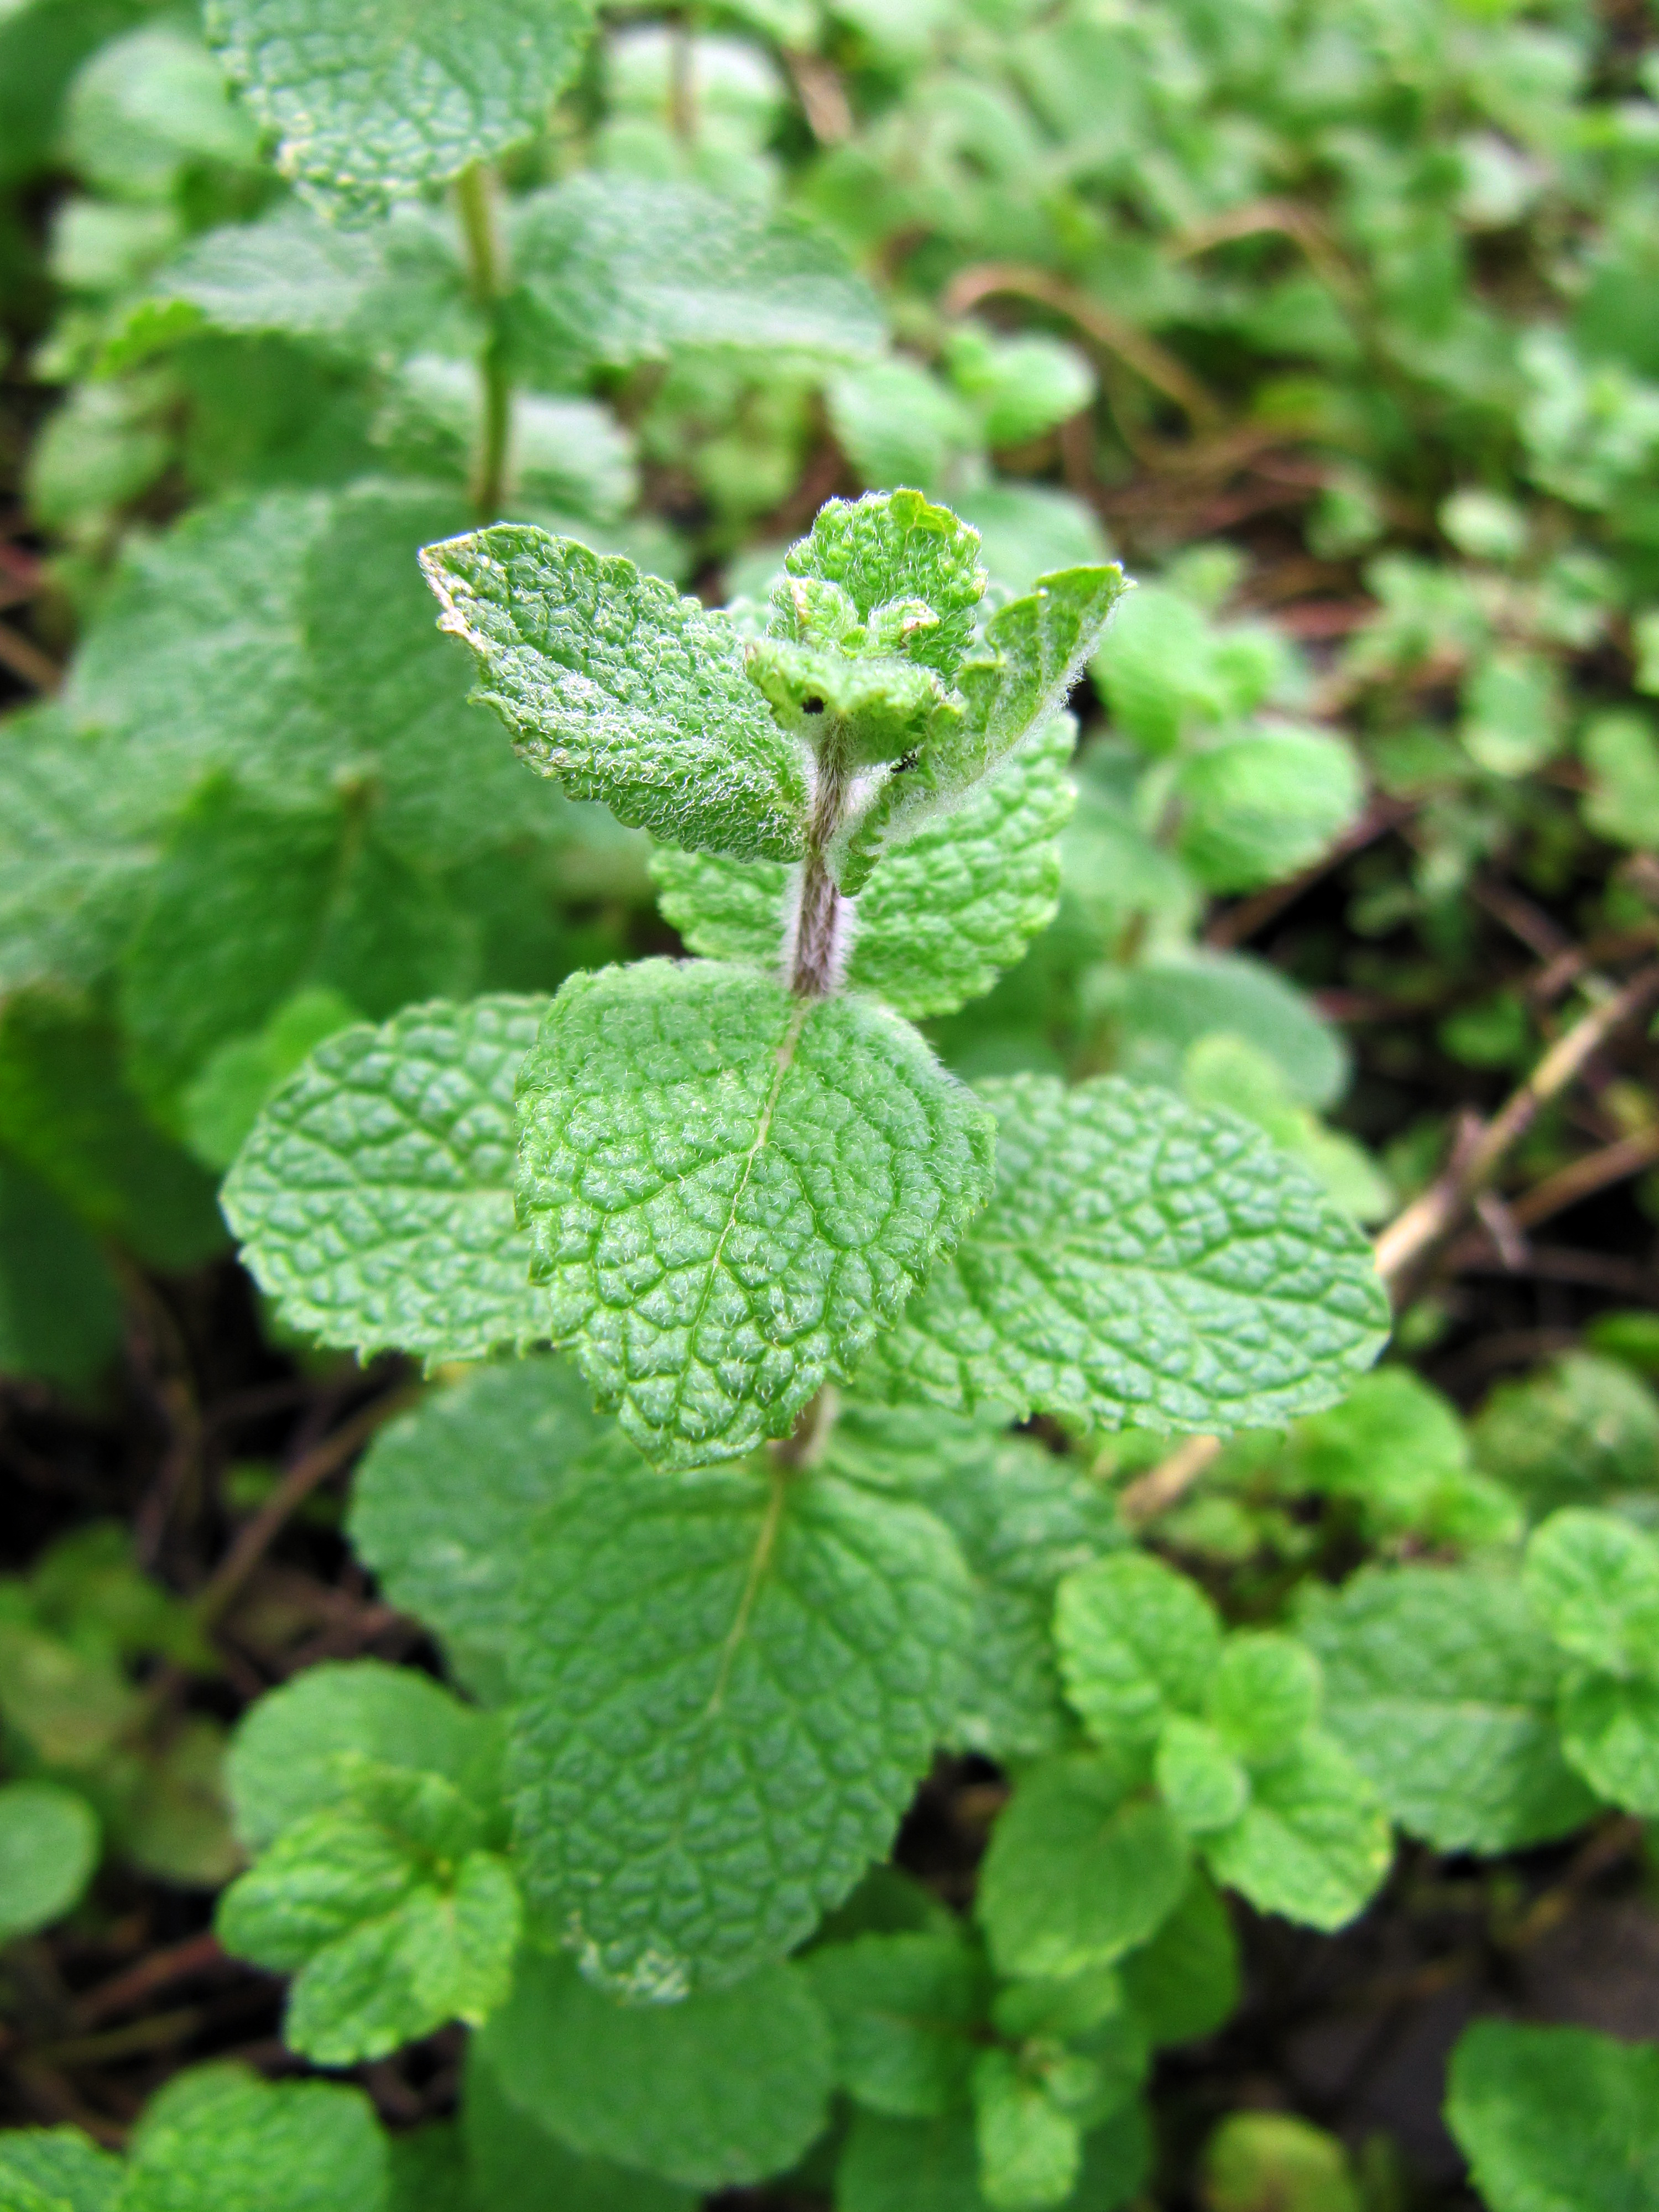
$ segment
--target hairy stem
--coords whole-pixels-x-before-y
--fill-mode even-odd
[[[840,825],[846,802],[848,780],[838,731],[830,727],[818,757],[817,781],[808,830],[795,932],[791,988],[797,995],[809,999],[828,996],[835,988],[842,899],[828,866],[827,852]]]
[[[485,165],[474,161],[462,172],[456,183],[457,203],[465,245],[469,289],[474,303],[490,326],[479,361],[483,422],[473,473],[472,500],[483,520],[495,520],[503,497],[511,425],[513,390],[495,310],[505,288],[504,259],[495,218],[492,178]]]

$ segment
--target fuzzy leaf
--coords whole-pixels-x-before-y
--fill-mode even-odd
[[[222,1203],[250,1267],[292,1326],[362,1354],[392,1346],[436,1359],[480,1358],[499,1346],[523,1346],[551,1334],[548,1296],[530,1281],[530,1241],[515,1224],[509,1188],[514,1152],[513,1085],[545,1002],[504,996],[407,1009],[380,1030],[356,1027],[329,1038],[266,1105],[226,1182]]]
[[[996,1824],[981,1876],[977,1908],[996,1966],[1004,1973],[1062,1979],[1116,1960],[1150,1939],[1179,1901],[1188,1881],[1189,1856],[1182,1832],[1162,1806],[1130,1790],[1126,1772],[1114,1759],[1067,1753],[1028,1769]]]
[[[573,1484],[526,1552],[509,1768],[524,1872],[533,1900],[593,1974],[644,1997],[731,1983],[801,1939],[885,1848],[948,1715],[969,1620],[970,1589],[957,1552],[943,1527],[922,1510],[819,1474],[799,1480],[744,1469],[665,1485],[656,1473],[611,1452]]]
[[[460,1679],[492,1703],[504,1696],[506,1657],[522,1546],[534,1516],[556,1497],[565,1468],[603,1435],[585,1387],[563,1359],[533,1358],[475,1373],[454,1389],[429,1395],[417,1410],[379,1432],[355,1475],[349,1526],[355,1548],[376,1576],[387,1599],[440,1633]]]
[[[937,2117],[965,2103],[974,2048],[970,2035],[982,2008],[984,1972],[961,1933],[870,1934],[849,1944],[826,1946],[810,1954],[805,1966],[834,2032],[836,2083],[867,2109],[902,2117]]]
[[[1555,1643],[1575,1658],[1608,1674],[1659,1680],[1659,1546],[1650,1534],[1615,1515],[1571,1508],[1556,1512],[1535,1531],[1528,1546],[1524,1577],[1528,1597]]]
[[[0,2132],[0,2205],[5,2212],[114,2212],[125,2171],[120,2160],[98,2148],[76,2128],[9,2129]]]
[[[618,556],[605,556],[529,525],[503,524],[426,548],[421,563],[443,611],[440,626],[465,641],[477,659],[482,679],[475,697],[495,708],[512,730],[521,757],[575,798],[604,799],[623,823],[647,829],[666,842],[752,858],[792,859],[802,850],[807,805],[806,755],[779,726],[745,673],[742,641],[731,623]]]
[[[511,210],[511,255],[517,288],[509,309],[532,365],[544,354],[567,364],[630,365],[684,347],[731,347],[809,354],[818,360],[856,359],[878,352],[885,338],[881,310],[869,289],[830,240],[796,222],[685,183],[648,180],[600,172],[581,174],[526,198]]]
[[[1221,1629],[1210,1601],[1193,1580],[1155,1558],[1136,1553],[1109,1558],[1066,1577],[1060,1586],[1055,1616],[1055,1637],[1066,1694],[1097,1741],[1105,1745],[1151,1745],[1172,1714],[1198,1714],[1222,1656]]]
[[[1446,2118],[1491,2212],[1646,2212],[1659,2197],[1659,2051],[1651,2044],[1629,2044],[1578,2027],[1536,2027],[1491,2020],[1476,2022],[1460,2039],[1450,2060]]]
[[[1594,1672],[1568,1680],[1563,1689],[1559,1711],[1562,1747],[1569,1760],[1601,1796],[1634,1812],[1659,1813],[1659,1684],[1650,1679],[1626,1680],[1606,1673]]]
[[[270,2212],[274,2204],[301,2212],[383,2212],[388,2185],[386,2140],[368,2099],[360,2089],[317,2082],[264,2082],[232,2064],[206,2066],[175,2076],[149,2106],[137,2134],[119,2202],[122,2212]]]
[[[209,0],[207,33],[264,129],[277,137],[277,159],[284,172],[317,196],[371,209],[442,182],[544,129],[550,104],[575,69],[592,21],[587,0],[475,0],[465,9],[410,11],[391,0]]]
[[[1364,1237],[1300,1170],[1261,1135],[1230,1118],[1197,1113],[1164,1094],[1106,1078],[1066,1091],[1055,1079],[1022,1075],[981,1086],[999,1120],[997,1195],[860,1374],[861,1389],[957,1407],[990,1405],[1069,1413],[1108,1428],[1131,1424],[1181,1431],[1269,1425],[1330,1403],[1376,1357],[1388,1333],[1388,1304]]]
[[[513,2102],[576,2150],[703,2190],[756,2182],[793,2165],[825,2125],[832,2073],[830,2032],[802,1972],[787,1963],[769,1964],[733,1987],[670,2004],[623,2005],[587,1984],[568,1961],[526,1953],[513,1997],[481,2038],[483,2057]]]
[[[509,2099],[490,2057],[497,2039],[486,2033],[468,2038],[459,2121],[469,2187],[457,2212],[474,2212],[481,2203],[491,2212],[546,2212],[550,2203],[562,2212],[696,2212],[701,2196],[633,2168],[585,2156],[549,2131],[525,2107]],[[442,2212],[422,2198],[408,2208],[408,2212]]]
[[[397,1768],[444,1777],[467,1797],[487,1805],[499,1793],[500,1724],[458,1700],[419,1671],[367,1660],[313,1666],[258,1701],[238,1728],[228,1762],[228,1781],[239,1838],[251,1849],[264,1850],[296,1820],[350,1801],[351,1787],[338,1755],[353,1753]]]
[[[1065,769],[1073,743],[1070,719],[1059,715],[955,812],[927,823],[888,857],[850,907],[850,946],[842,972],[848,988],[873,992],[902,1014],[917,1017],[948,1012],[986,991],[1053,920],[1060,889],[1058,834],[1070,816],[1074,794]],[[650,865],[663,910],[693,951],[715,958],[747,961],[775,973],[799,893],[799,871],[777,863],[740,865],[723,858],[660,848]]]
[[[955,681],[961,702],[940,707],[908,771],[891,773],[849,839],[836,873],[844,890],[860,890],[883,855],[912,835],[932,813],[953,810],[972,787],[1063,708],[1125,583],[1115,564],[1101,564],[1043,575],[1032,592],[1002,607],[985,627],[982,648],[956,668]]]
[[[1553,1716],[1561,1666],[1518,1583],[1494,1576],[1423,1565],[1368,1571],[1348,1582],[1337,1602],[1315,1611],[1304,1632],[1325,1672],[1328,1729],[1375,1785],[1392,1817],[1442,1851],[1513,1850],[1566,1833],[1589,1816],[1595,1800],[1562,1759]]]
[[[1179,2044],[1207,2035],[1223,2025],[1237,2007],[1241,1979],[1238,1947],[1225,1905],[1206,1875],[1196,1868],[1180,1903],[1150,1940],[1124,1960],[1120,1969],[1126,1996],[1153,2045]]]
[[[804,1003],[763,977],[723,965],[655,961],[572,977],[559,994],[520,1077],[520,1212],[533,1235],[535,1277],[547,1286],[555,1340],[571,1343],[586,1378],[641,1448],[680,1467],[734,1455],[788,1428],[825,1379],[842,1379],[878,1326],[891,1322],[939,1252],[948,1252],[989,1187],[989,1120],[909,1028],[870,1002],[844,998]]]
[[[981,2192],[997,2212],[1031,2212],[1031,2209],[1061,2204],[1071,2196],[1081,2166],[1081,2135],[1076,2121],[1055,2105],[1043,2081],[1025,2073],[1013,2052],[996,2048],[981,2053],[974,2068],[973,2084]]]
[[[0,1785],[0,1942],[40,1929],[70,1909],[78,1900],[96,1865],[99,1848],[98,1823],[87,1802],[76,1793],[50,1782],[25,1780]]]
[[[1359,1770],[1329,1738],[1316,1731],[1292,1754],[1253,1773],[1251,1802],[1234,1828],[1205,1839],[1206,1857],[1218,1881],[1238,1890],[1259,1910],[1328,1931],[1342,1926],[1363,1910],[1387,1874],[1391,1851],[1389,1826]]]

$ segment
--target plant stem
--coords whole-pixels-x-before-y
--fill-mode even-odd
[[[466,250],[469,289],[475,304],[489,326],[479,361],[483,422],[472,483],[472,501],[483,520],[496,520],[504,493],[511,426],[512,398],[511,382],[495,311],[506,285],[504,259],[495,218],[492,179],[487,166],[473,161],[456,179],[456,198]]]
[[[791,989],[807,1000],[829,996],[837,982],[843,899],[829,868],[826,854],[839,827],[846,800],[848,778],[837,728],[826,728],[823,744],[817,757],[817,780],[808,829],[794,934]]]

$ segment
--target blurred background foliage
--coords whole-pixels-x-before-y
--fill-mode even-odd
[[[669,15],[614,8],[544,133],[456,193],[337,222],[285,183],[184,7],[126,0],[0,0],[0,1460],[12,1495],[0,1604],[1,1817],[47,1837],[63,1880],[0,1916],[61,1944],[14,1947],[17,2040],[71,2055],[18,2064],[16,2117],[120,2116],[172,2063],[258,2029],[258,1980],[177,2033],[97,2049],[85,1990],[200,1935],[206,1893],[235,1863],[216,1781],[225,1725],[249,1694],[322,1656],[416,1648],[339,1550],[331,1480],[386,1384],[281,1340],[232,1262],[214,1188],[264,1097],[333,1029],[435,994],[550,989],[572,969],[678,943],[653,902],[648,840],[523,775],[434,623],[412,551],[488,511],[547,523],[723,604],[753,603],[825,496],[910,483],[979,526],[995,604],[1052,568],[1115,552],[1139,581],[1089,672],[1056,923],[990,995],[932,1030],[960,1073],[1122,1071],[1254,1120],[1373,1226],[1423,1193],[1559,1037],[1620,994],[1642,1012],[1659,924],[1659,27],[1638,0],[703,0]],[[1601,1503],[1659,1524],[1659,1063],[1628,1022],[1529,1118],[1459,1231],[1406,1285],[1395,1362],[1345,1407],[1284,1437],[1249,1437],[1141,1505],[1152,1536],[1246,1619],[1320,1604],[1361,1560],[1481,1556],[1559,1504]],[[1644,1841],[1628,1821],[1595,1860],[1412,1861],[1373,1932],[1309,1953],[1263,1936],[1243,2025],[1206,2059],[1170,2062],[1170,2184],[1218,2207],[1396,2206],[1458,2182],[1436,2113],[1453,1972],[1595,2025],[1659,2033],[1653,1923],[1593,1998],[1586,1961],[1643,1891]],[[1306,2049],[1315,2027],[1393,1973],[1380,2057],[1334,2084]],[[1372,2146],[1352,2173],[1328,2140],[1229,2122],[1198,2166],[1191,2146],[1235,2103],[1290,2103]],[[1547,1968],[1524,1898],[1565,1885],[1602,1915]],[[1158,1437],[1069,1439],[1111,1483],[1167,1465]],[[927,1816],[973,1837],[972,1775]]]

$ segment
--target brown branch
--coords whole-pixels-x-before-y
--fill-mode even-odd
[[[1179,236],[1170,248],[1174,258],[1187,258],[1206,252],[1218,245],[1252,236],[1277,234],[1287,237],[1298,246],[1315,271],[1347,309],[1356,309],[1363,296],[1360,283],[1322,218],[1311,210],[1285,198],[1267,198],[1224,213]]]
[[[58,664],[25,636],[7,624],[0,623],[0,663],[38,691],[51,696],[61,687],[64,676]]]
[[[196,1615],[205,1626],[218,1620],[234,1599],[288,1520],[315,1488],[347,1462],[388,1419],[413,1402],[417,1392],[407,1387],[378,1396],[295,1462],[255,1516],[246,1524],[195,1602]]]
[[[1396,1296],[1461,1221],[1477,1197],[1492,1183],[1510,1152],[1531,1127],[1540,1110],[1565,1091],[1611,1036],[1659,992],[1659,964],[1644,969],[1607,1001],[1591,1009],[1546,1052],[1534,1069],[1489,1123],[1473,1123],[1443,1172],[1380,1234],[1375,1247],[1378,1273]]]
[[[1014,264],[981,264],[961,271],[947,289],[944,302],[947,314],[963,315],[985,299],[999,295],[1027,298],[1066,317],[1097,344],[1121,360],[1182,410],[1195,429],[1212,433],[1221,429],[1224,412],[1207,390],[1179,359],[1128,321],[1100,305],[1079,289],[1037,268]]]
[[[1222,1439],[1211,1434],[1189,1437],[1162,1462],[1125,1489],[1119,1500],[1120,1513],[1131,1527],[1138,1527],[1167,1511],[1213,1462],[1222,1449]]]
[[[93,1989],[76,2004],[76,2015],[82,2027],[89,2029],[112,2014],[132,2008],[159,1990],[227,1960],[216,1935],[210,1929],[154,1953]]]

